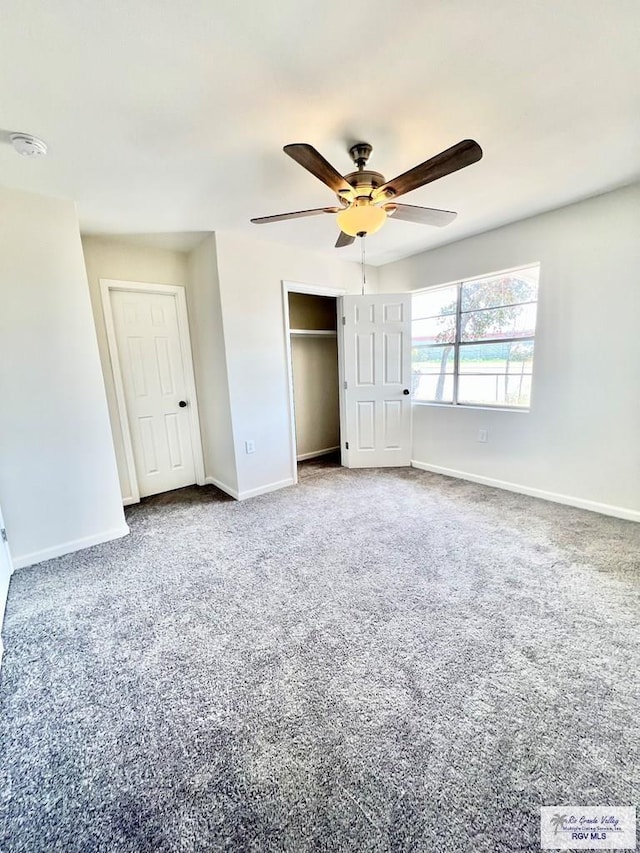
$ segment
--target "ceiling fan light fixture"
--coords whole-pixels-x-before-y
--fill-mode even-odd
[[[387,214],[384,208],[370,204],[368,199],[357,200],[350,206],[337,213],[337,224],[341,231],[351,236],[358,236],[362,234],[371,234],[379,230],[386,220]]]

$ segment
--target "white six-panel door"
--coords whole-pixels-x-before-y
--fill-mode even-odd
[[[176,300],[175,296],[139,291],[112,290],[110,296],[115,334],[140,496],[147,496],[193,484],[196,479],[188,410],[189,402],[180,342]]]
[[[389,294],[385,295],[343,297],[343,333],[344,397],[346,434],[343,438],[343,448],[348,441],[348,449],[343,454],[343,464],[352,467],[409,466],[411,458],[411,294]]]

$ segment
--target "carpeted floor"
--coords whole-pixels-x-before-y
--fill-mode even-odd
[[[6,650],[1,683],[3,740],[0,774],[0,848],[3,852],[188,853],[219,851],[429,851],[435,853],[539,851],[539,805],[635,805],[638,800],[638,669],[640,526],[410,469],[347,472],[325,461],[303,469],[299,486],[237,504],[210,487],[180,490],[128,509],[131,537],[14,573],[4,632]]]

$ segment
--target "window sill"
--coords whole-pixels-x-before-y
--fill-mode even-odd
[[[503,412],[525,414],[530,414],[531,408],[498,406],[486,406],[470,404],[459,404],[418,401],[412,399],[412,405],[417,406],[424,406],[433,408],[453,410],[461,409],[468,410],[475,410],[496,412]]]

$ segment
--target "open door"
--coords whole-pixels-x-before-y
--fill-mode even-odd
[[[411,465],[411,295],[402,293],[370,296],[344,296],[342,300],[342,336],[344,431],[342,438],[342,462],[345,467],[394,467]]]

